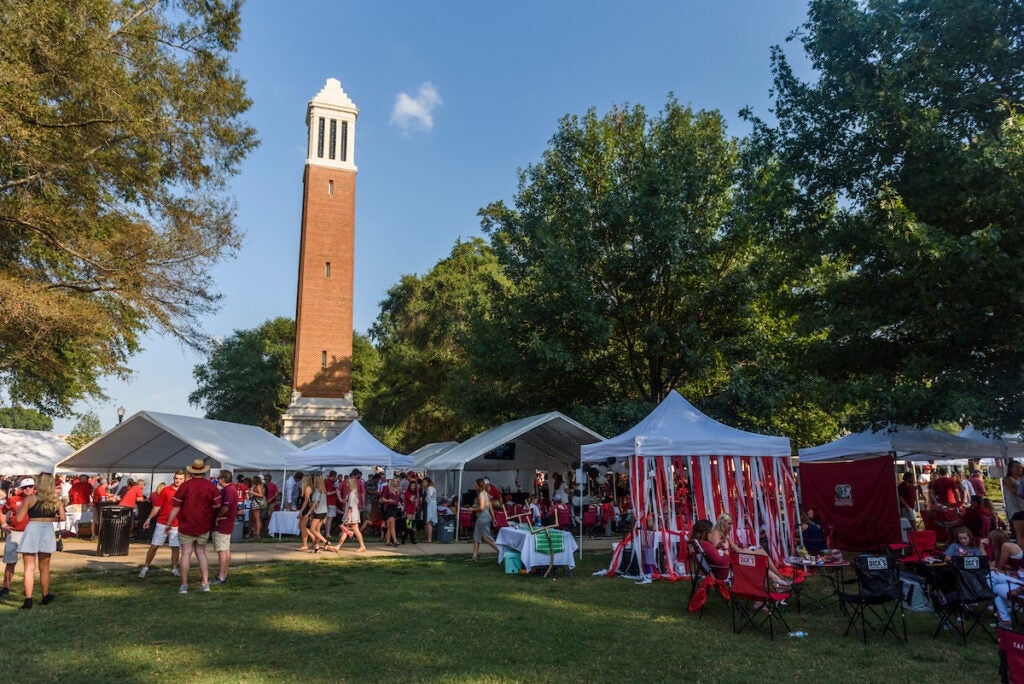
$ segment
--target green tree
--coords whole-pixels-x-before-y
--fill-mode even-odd
[[[470,375],[466,347],[474,335],[473,321],[488,314],[493,295],[508,285],[494,254],[483,240],[476,238],[466,242],[457,242],[449,256],[441,260],[424,276],[406,275],[390,289],[370,333],[380,353],[380,367],[376,389],[365,407],[366,420],[394,448],[410,450],[429,442],[463,438],[481,427],[472,420],[481,410],[472,406],[474,398],[487,394],[480,387],[486,379]]]
[[[694,401],[710,397],[727,385],[749,335],[748,304],[753,288],[748,271],[753,240],[747,226],[733,217],[741,156],[739,144],[726,134],[723,118],[714,111],[693,111],[670,97],[663,111],[650,118],[641,106],[617,108],[600,118],[593,109],[583,117],[564,117],[540,162],[522,171],[513,209],[498,201],[481,211],[483,225],[510,280],[515,284],[495,308],[492,323],[483,327],[474,357],[492,377],[506,379],[504,393],[516,412],[558,409],[573,413],[573,407],[611,406],[607,416],[632,416],[677,389]]]
[[[357,410],[362,414],[362,408],[373,394],[374,390],[377,385],[381,362],[379,353],[367,336],[354,331],[352,343],[352,384],[353,402]]]
[[[90,411],[80,415],[79,419],[73,428],[70,435],[66,438],[67,443],[76,450],[81,448],[101,435],[103,431],[98,417],[94,412]]]
[[[803,345],[789,355],[797,368],[821,381],[822,398],[853,421],[891,421],[919,423],[953,419],[1017,431],[1024,417],[1021,376],[1024,359],[1024,236],[1021,221],[1024,211],[1024,7],[1018,0],[872,0],[814,0],[798,37],[816,73],[811,83],[798,79],[781,49],[773,53],[776,125],[755,120],[755,142],[791,182],[770,188],[770,202],[780,210],[764,224],[776,277],[771,292]]]
[[[126,376],[126,360],[139,349],[139,335],[152,328],[200,348],[205,341],[197,323],[218,301],[209,273],[212,265],[240,244],[227,182],[256,143],[254,131],[238,119],[250,105],[242,80],[228,65],[241,31],[238,0],[78,0],[74,2],[8,0],[0,4],[0,374],[11,401],[36,407],[52,415],[66,415],[77,399],[103,396],[99,381],[104,375]]]
[[[48,431],[53,430],[53,423],[50,417],[35,410],[18,407],[2,407],[0,411],[0,427],[12,429],[22,429]]]
[[[293,320],[281,317],[267,321],[255,329],[239,330],[213,347],[206,362],[195,366],[193,373],[198,388],[189,395],[190,404],[203,408],[206,418],[259,426],[275,434],[280,434],[280,419],[290,400],[295,338],[295,325]]]

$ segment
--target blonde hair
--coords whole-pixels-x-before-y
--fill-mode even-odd
[[[52,474],[46,473],[40,473],[35,477],[37,502],[39,503],[43,511],[52,511],[56,513],[60,507],[60,500],[56,492],[55,480]]]
[[[314,492],[325,493],[325,487],[323,475],[318,473],[312,476],[312,485]]]
[[[717,519],[713,526],[712,531],[717,532],[724,537],[726,534],[725,525],[733,523],[733,518],[728,514],[722,513]]]

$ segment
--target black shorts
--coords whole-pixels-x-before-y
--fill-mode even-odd
[[[1014,516],[1010,519],[1014,521],[1020,520],[1024,520],[1024,510],[1023,510],[1014,514]]]
[[[325,520],[327,514],[325,513],[314,513],[311,517],[316,520]]]
[[[387,505],[384,510],[383,517],[385,520],[399,517],[399,507],[396,505]]]

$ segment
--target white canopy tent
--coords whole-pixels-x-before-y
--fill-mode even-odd
[[[0,428],[0,473],[8,475],[30,475],[44,472],[54,473],[58,463],[73,453],[74,449],[55,433],[43,431]]]
[[[766,535],[770,553],[778,560],[792,550],[792,531],[799,528],[799,516],[793,505],[795,485],[790,463],[791,447],[788,438],[751,433],[722,424],[699,411],[673,389],[653,411],[630,430],[603,442],[580,447],[582,463],[610,463],[629,460],[630,488],[635,514],[634,528],[616,550],[611,569],[620,569],[620,558],[629,541],[637,576],[674,578],[682,574],[683,540],[690,533],[688,528],[697,517],[712,519],[723,512],[734,516],[737,537],[745,546],[759,543],[761,534]],[[692,510],[686,493],[676,488],[690,486],[693,497]],[[656,567],[654,559],[661,553],[664,570],[647,570]]]
[[[294,447],[256,426],[179,415],[142,411],[133,415],[59,463],[58,467],[76,472],[173,472],[191,465],[194,459],[201,459],[213,468],[252,471],[280,471],[284,469],[284,458]]]
[[[956,435],[961,438],[986,443],[993,443],[998,446],[1003,457],[1019,460],[1024,460],[1024,445],[1020,434],[994,434],[976,429],[972,424]]]
[[[308,468],[328,468],[367,467],[378,466],[390,468],[410,468],[414,462],[412,458],[389,449],[363,428],[359,421],[353,421],[339,435],[323,445],[303,451],[294,451],[284,456],[284,465],[293,470]]]
[[[965,438],[930,428],[917,428],[908,426],[894,425],[874,432],[870,431],[858,432],[819,446],[799,449],[799,462],[804,463],[844,460],[860,460],[892,455],[901,460],[918,461],[996,458],[1001,455],[998,443]]]
[[[445,442],[438,442],[426,444],[410,454],[413,459],[413,469],[420,472],[430,469],[430,463],[446,452],[459,445],[458,441],[449,441]]]

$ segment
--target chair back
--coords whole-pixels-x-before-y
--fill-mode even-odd
[[[952,565],[956,574],[957,592],[961,601],[968,603],[991,600],[994,596],[989,584],[989,558],[982,556],[952,557]]]
[[[768,575],[768,557],[764,555],[739,552],[732,552],[730,556],[732,569],[732,581],[731,592],[744,599],[751,600],[765,600],[769,598],[767,587]]]
[[[473,527],[473,515],[472,511],[465,509],[461,509],[459,515],[459,523],[460,527],[464,529]]]
[[[555,524],[559,527],[567,527],[571,525],[571,512],[567,506],[559,506],[554,508],[555,516]]]
[[[508,527],[508,520],[506,512],[501,508],[495,508],[494,511],[494,522],[493,520],[494,527],[499,528]]]
[[[706,576],[710,574],[710,568],[706,560],[705,556],[698,543],[691,539],[686,541],[686,547],[688,555],[688,562],[690,574],[694,582],[699,583]]]
[[[913,549],[914,553],[918,558],[922,558],[927,554],[932,553],[936,551],[937,536],[935,530],[908,530],[908,539]]]
[[[902,596],[898,565],[894,557],[882,555],[863,554],[855,558],[855,570],[860,586],[860,594],[862,598],[871,599],[886,599],[901,600]]]
[[[596,507],[592,506],[588,506],[583,512],[582,517],[582,525],[585,527],[592,527],[596,526],[598,520]]]

